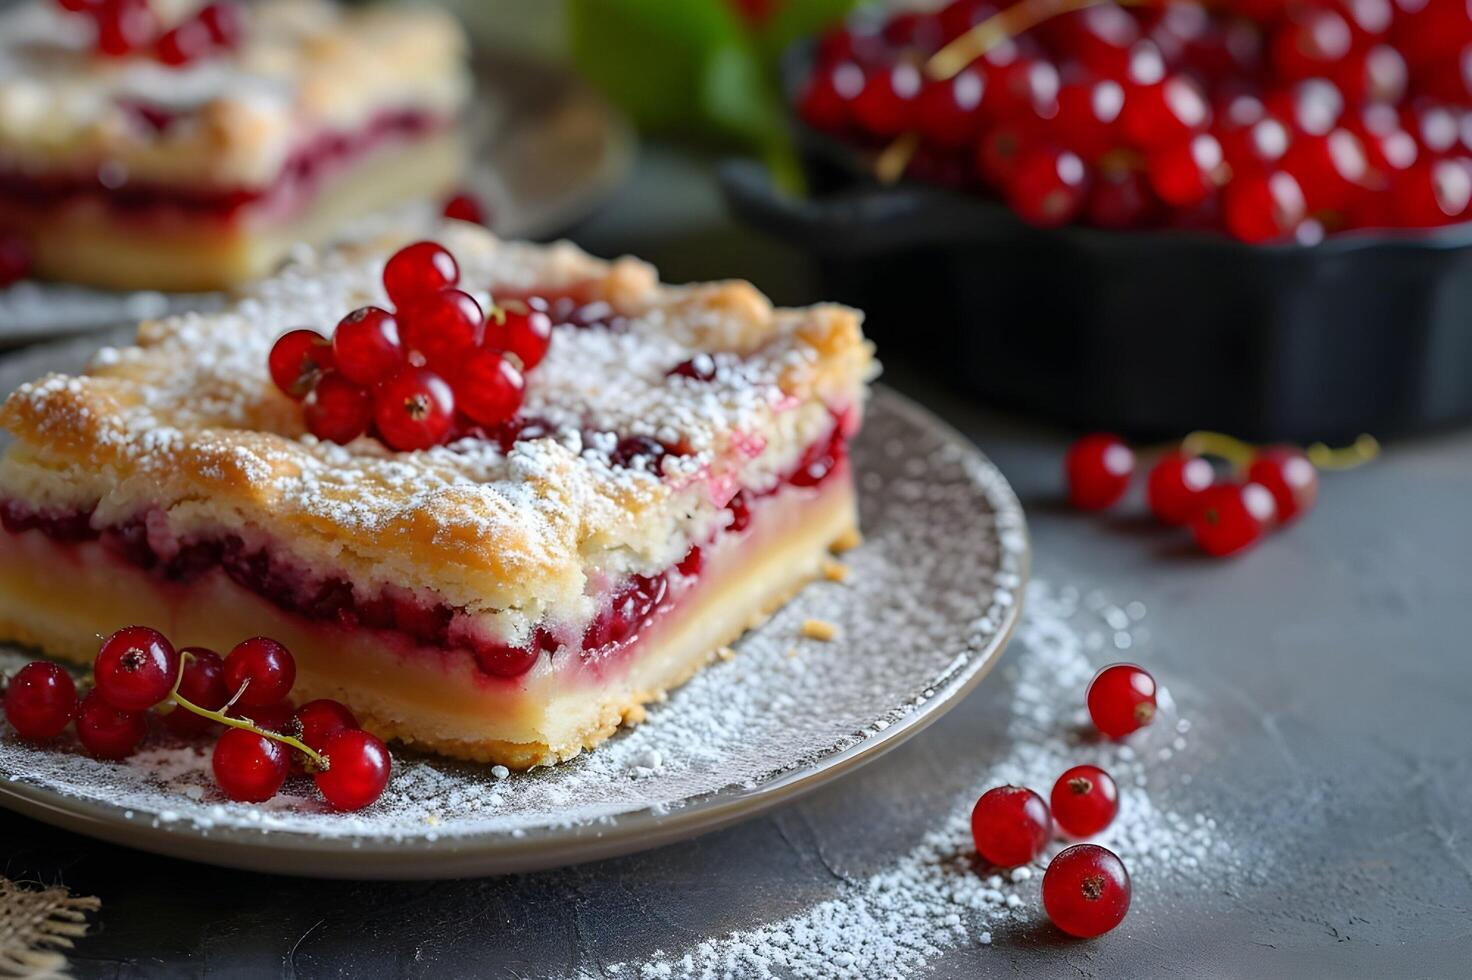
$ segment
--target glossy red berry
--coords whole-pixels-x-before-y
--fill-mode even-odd
[[[1270,47],[1270,59],[1279,76],[1290,81],[1327,75],[1350,53],[1353,38],[1349,25],[1339,13],[1324,6],[1292,5],[1287,8],[1287,20],[1274,31]]]
[[[58,665],[43,661],[26,664],[10,681],[4,695],[4,710],[6,718],[21,738],[36,742],[49,740],[60,734],[76,714],[77,702],[75,684],[70,674]]]
[[[1124,494],[1134,473],[1135,459],[1133,451],[1115,434],[1097,433],[1080,438],[1070,448],[1065,459],[1065,472],[1070,502],[1074,507],[1084,510],[1102,510],[1116,503]]]
[[[154,40],[158,31],[158,21],[147,0],[105,0],[90,11],[97,25],[96,48],[102,54],[115,57],[126,56],[144,48]]]
[[[1077,844],[1062,851],[1051,861],[1043,876],[1042,895],[1045,910],[1050,920],[1062,931],[1074,937],[1087,939],[1104,934],[1119,925],[1128,912],[1131,895],[1131,883],[1125,867],[1114,853],[1095,844]]]
[[[1105,78],[1069,82],[1060,87],[1057,102],[1057,113],[1052,125],[1064,142],[1087,162],[1094,162],[1120,144],[1117,123],[1125,100],[1124,88],[1116,80]]]
[[[1194,133],[1205,130],[1209,126],[1211,118],[1210,106],[1195,83],[1181,76],[1170,76],[1157,83],[1127,87],[1124,104],[1120,116],[1120,124],[1124,133],[1133,144],[1146,152],[1184,141]]]
[[[279,792],[289,773],[289,750],[281,743],[259,734],[238,728],[230,728],[217,741],[212,754],[212,769],[217,783],[227,797],[238,802],[262,803],[268,801]]]
[[[1023,787],[1007,785],[990,789],[978,799],[971,816],[971,826],[974,843],[981,857],[995,866],[1010,867],[1029,863],[1042,855],[1052,835],[1052,821],[1047,805],[1037,793]]]
[[[332,338],[332,350],[336,369],[348,380],[361,385],[377,384],[396,373],[405,362],[405,352],[399,336],[398,324],[393,315],[378,307],[366,306],[353,311],[338,322]]]
[[[132,754],[147,733],[145,712],[120,710],[109,704],[95,688],[83,698],[77,710],[76,729],[79,739],[88,753],[98,759],[115,760],[124,758]]]
[[[923,139],[936,146],[955,149],[967,145],[975,137],[981,121],[978,112],[986,91],[986,77],[978,70],[967,68],[949,80],[927,83],[921,93],[915,111],[916,126]]]
[[[509,357],[498,351],[484,349],[475,352],[466,358],[454,381],[455,401],[460,411],[481,425],[494,425],[508,420],[514,416],[521,407],[525,391],[525,378]]]
[[[408,367],[383,384],[374,395],[374,418],[378,433],[389,447],[401,451],[423,450],[443,443],[448,436],[454,423],[456,400],[450,385],[438,374],[425,368]]]
[[[122,711],[144,711],[162,702],[168,697],[179,674],[179,655],[170,642],[159,632],[148,627],[132,626],[117,631],[104,641],[95,660],[93,671],[96,690],[110,705]]]
[[[1367,189],[1369,177],[1368,159],[1359,138],[1347,128],[1336,128],[1321,137],[1310,136],[1295,140],[1282,162],[1282,167],[1297,178],[1310,211],[1343,209],[1351,205]]]
[[[852,114],[857,123],[873,136],[892,139],[912,127],[916,104],[922,85],[922,77],[918,68],[907,61],[865,71],[863,87],[853,101],[851,107]]]
[[[1465,160],[1451,159],[1423,159],[1392,179],[1391,195],[1392,203],[1391,212],[1399,224],[1406,227],[1434,227],[1465,219],[1472,215],[1472,171]]]
[[[331,342],[315,330],[300,328],[289,331],[276,340],[270,352],[268,361],[270,374],[277,387],[290,397],[299,400],[305,397],[323,372],[336,366]]]
[[[478,197],[466,191],[462,191],[450,197],[443,205],[442,212],[444,217],[489,227],[489,211]]]
[[[192,704],[210,710],[221,710],[229,699],[229,692],[225,678],[223,659],[216,652],[200,647],[189,647],[179,651],[183,661],[182,674],[178,689],[178,695]],[[213,730],[219,724],[180,707],[176,707],[163,717],[165,726],[176,734],[191,735]]]
[[[445,288],[455,286],[459,280],[459,268],[452,254],[442,246],[434,242],[422,241],[404,247],[387,260],[383,274],[384,287],[391,301],[400,309]]]
[[[1098,766],[1080,765],[1069,769],[1060,776],[1052,790],[1050,800],[1053,820],[1064,833],[1076,838],[1090,837],[1101,832],[1110,825],[1118,811],[1118,793],[1116,784],[1110,775]]]
[[[319,439],[340,444],[346,444],[367,432],[373,417],[373,401],[368,389],[344,377],[338,371],[328,371],[322,375],[303,403],[304,419],[308,430]]]
[[[328,768],[316,774],[314,779],[324,798],[336,809],[344,811],[358,810],[378,800],[387,785],[391,772],[391,757],[384,743],[370,733],[357,729],[343,729],[331,736],[321,750],[328,763]]]
[[[1240,174],[1228,184],[1223,193],[1223,217],[1229,231],[1239,240],[1254,244],[1282,239],[1294,230],[1307,214],[1307,205],[1298,181],[1293,175],[1280,171],[1267,172],[1251,172]]]
[[[1210,462],[1200,457],[1176,450],[1167,453],[1151,468],[1147,483],[1147,501],[1151,511],[1160,522],[1173,526],[1184,525],[1194,517],[1200,506],[1200,494],[1214,482],[1214,472]]]
[[[1082,214],[1083,220],[1096,227],[1110,229],[1125,229],[1145,226],[1152,220],[1160,206],[1143,174],[1132,168],[1103,168],[1096,176],[1092,183]]]
[[[1152,723],[1156,713],[1156,684],[1152,676],[1137,664],[1119,663],[1102,668],[1091,682],[1086,694],[1087,709],[1095,726],[1106,737],[1120,739]]]
[[[667,375],[684,377],[699,382],[708,382],[714,380],[717,374],[717,366],[713,357],[706,353],[699,353],[670,369]]]
[[[208,4],[199,11],[197,18],[209,32],[212,42],[221,49],[232,49],[237,46],[243,32],[243,26],[238,5],[232,2],[217,2]]]
[[[241,692],[235,703],[247,707],[266,706],[282,701],[290,693],[296,678],[296,666],[294,658],[284,645],[270,638],[254,637],[237,644],[225,658],[225,675],[226,685],[232,697]]]
[[[297,722],[294,705],[287,699],[269,705],[251,706],[234,705],[230,710],[230,716],[248,720],[260,729],[285,735],[295,735]]]
[[[332,699],[318,699],[305,704],[296,710],[295,715],[301,731],[299,738],[311,748],[321,751],[332,736],[345,729],[356,729],[360,727],[355,715],[344,705]]]
[[[1088,188],[1088,174],[1086,166],[1076,153],[1054,147],[1044,146],[1024,152],[1006,188],[1008,204],[1019,217],[1037,227],[1050,228],[1067,224],[1080,211]]]
[[[208,28],[200,20],[191,18],[185,20],[161,35],[154,44],[154,54],[159,62],[174,67],[184,66],[210,53],[215,44]]]
[[[1028,144],[1022,128],[1014,124],[1004,124],[986,130],[975,149],[975,163],[977,172],[986,183],[999,191],[1008,187],[1017,171],[1018,163]]]
[[[1225,182],[1229,173],[1220,143],[1210,133],[1198,133],[1183,142],[1162,147],[1148,156],[1148,176],[1155,193],[1166,203],[1178,208],[1189,208],[1200,204]]]
[[[1192,530],[1199,547],[1209,555],[1222,557],[1238,553],[1256,544],[1275,517],[1275,503],[1270,492],[1256,483],[1240,484],[1219,484],[1203,492],[1199,509],[1192,522]]]
[[[820,65],[816,68],[805,92],[800,109],[803,118],[810,126],[835,133],[850,124],[853,100],[864,90],[864,71],[859,65],[851,61],[841,61],[828,66]]]
[[[523,304],[514,304],[500,310],[500,316],[493,315],[487,319],[482,345],[488,349],[511,352],[517,356],[524,372],[529,372],[541,362],[549,349],[552,337],[552,321],[545,311]]]
[[[1248,480],[1265,488],[1272,494],[1275,504],[1275,519],[1280,526],[1294,521],[1313,507],[1318,493],[1318,471],[1303,452],[1292,446],[1270,448],[1259,452],[1249,468]]]
[[[458,289],[447,288],[417,299],[410,305],[400,307],[397,315],[401,339],[405,349],[419,353],[429,367],[443,373],[452,373],[472,351],[481,345],[485,331],[485,319],[482,309],[473,297]]]

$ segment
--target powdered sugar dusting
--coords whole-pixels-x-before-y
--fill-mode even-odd
[[[1016,618],[1026,567],[1026,541],[1020,507],[1000,474],[957,437],[895,395],[881,391],[854,449],[866,543],[846,557],[851,572],[845,582],[819,581],[739,645],[739,656],[714,663],[651,712],[648,721],[567,765],[515,776],[401,753],[388,792],[378,804],[359,814],[327,814],[304,782],[264,808],[226,803],[211,784],[208,756],[192,747],[157,743],[126,764],[96,763],[70,751],[35,749],[11,739],[0,740],[0,776],[24,787],[100,803],[134,821],[261,846],[263,834],[305,836],[325,850],[360,849],[388,861],[436,840],[513,854],[524,835],[557,840],[583,827],[616,836],[624,816],[656,821],[698,809],[715,797],[761,795],[850,751],[868,751],[955,698],[988,662]],[[833,623],[840,639],[829,643],[802,639],[801,626],[807,618]],[[15,668],[25,657],[15,653],[4,664]]]
[[[645,962],[601,964],[599,976],[639,978],[906,977],[918,973],[955,948],[990,945],[1010,929],[1041,920],[1040,883],[1047,861],[1067,843],[1057,841],[1039,863],[1006,871],[979,866],[970,838],[969,815],[975,800],[986,788],[1007,783],[1030,786],[1046,796],[1058,774],[1075,764],[1094,763],[1108,770],[1120,785],[1120,815],[1096,840],[1120,854],[1132,877],[1135,915],[1150,902],[1168,876],[1191,879],[1203,888],[1241,875],[1244,865],[1239,846],[1222,836],[1214,819],[1204,814],[1182,814],[1155,806],[1148,787],[1158,767],[1188,747],[1189,724],[1162,688],[1160,714],[1149,732],[1128,744],[1102,743],[1089,737],[1080,695],[1101,663],[1085,653],[1090,639],[1104,631],[1132,633],[1137,619],[1095,593],[1081,601],[1078,590],[1035,583],[1006,668],[1015,683],[1004,757],[936,820],[938,828],[893,864],[865,879],[840,882],[832,897],[798,913],[757,928],[705,940],[682,952],[657,952]]]

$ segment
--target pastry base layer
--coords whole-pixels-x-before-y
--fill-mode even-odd
[[[829,549],[851,543],[856,537],[856,508],[851,476],[845,465],[816,489],[789,488],[756,503],[748,532],[724,536],[707,550],[701,574],[625,646],[590,658],[563,649],[522,677],[507,680],[484,675],[467,652],[417,648],[398,635],[319,623],[285,612],[217,572],[185,585],[164,583],[107,555],[96,543],[61,545],[36,532],[0,535],[0,638],[37,647],[54,656],[88,665],[95,656],[100,638],[130,623],[161,628],[176,644],[205,646],[223,652],[247,636],[265,634],[284,642],[294,653],[300,671],[293,695],[299,702],[327,696],[348,704],[369,731],[445,755],[521,769],[564,761],[605,740],[623,724],[643,720],[644,706],[690,678],[722,649],[779,608],[817,575]]]
[[[440,198],[455,187],[462,172],[463,154],[458,134],[445,132],[410,142],[398,143],[372,151],[347,169],[324,180],[309,204],[286,219],[252,219],[247,211],[239,221],[202,220],[166,224],[113,214],[100,207],[69,207],[42,215],[15,216],[16,230],[31,244],[36,276],[122,290],[150,289],[187,292],[225,289],[272,273],[296,243],[324,244],[350,219],[411,200]],[[6,230],[11,220],[0,215],[0,230]]]

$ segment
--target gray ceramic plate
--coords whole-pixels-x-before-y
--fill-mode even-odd
[[[474,150],[466,183],[491,208],[494,231],[507,237],[540,239],[560,233],[591,212],[628,175],[636,144],[631,125],[592,89],[564,69],[498,52],[478,59],[476,69],[479,91],[469,123]],[[219,294],[118,293],[59,283],[25,282],[0,291],[0,348],[92,330],[185,309],[208,309],[221,303]],[[388,216],[397,224],[431,224],[436,208],[421,204]]]
[[[56,825],[134,847],[221,865],[305,875],[363,878],[440,878],[521,871],[601,858],[657,846],[743,819],[847,772],[917,733],[965,696],[998,658],[1018,618],[1028,567],[1027,531],[1018,501],[1000,473],[959,435],[912,403],[881,387],[855,450],[866,542],[845,558],[851,572],[846,582],[819,581],[741,643],[734,658],[714,664],[650,712],[648,720],[567,765],[499,778],[487,770],[399,752],[391,787],[380,802],[358,814],[326,813],[304,780],[264,808],[226,803],[212,786],[204,747],[152,740],[126,765],[87,759],[71,741],[43,750],[19,743],[0,721],[0,804]],[[81,355],[75,344],[0,364],[0,391],[47,363],[72,367]],[[833,643],[804,640],[799,627],[809,616],[834,623],[841,633]],[[26,656],[0,647],[0,668],[14,669]]]

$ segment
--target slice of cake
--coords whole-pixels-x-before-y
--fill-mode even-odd
[[[564,243],[547,247],[502,242],[478,227],[454,222],[438,238],[459,262],[459,284],[485,308],[530,303],[554,322],[545,356],[525,376],[524,401],[515,417],[489,428],[462,418],[441,446],[401,453],[371,432],[339,446],[308,434],[303,407],[274,386],[266,366],[275,338],[296,327],[329,325],[363,304],[389,305],[382,284],[385,262],[404,242],[364,242],[294,266],[251,289],[226,312],[143,323],[136,347],[101,352],[83,377],[50,376],[21,388],[5,402],[0,421],[16,438],[0,465],[0,635],[81,663],[94,658],[99,637],[132,622],[156,626],[180,644],[225,648],[262,633],[285,642],[299,662],[298,697],[340,699],[374,732],[454,756],[522,767],[565,760],[609,736],[819,575],[829,550],[857,539],[855,495],[847,454],[876,365],[855,311],[834,305],[779,310],[746,282],[661,286],[652,267],[631,258],[601,262]]]
[[[28,0],[0,14],[0,236],[17,236],[29,246],[37,275],[116,288],[217,289],[256,278],[277,268],[292,243],[324,241],[348,219],[398,202],[441,195],[458,181],[462,161],[456,122],[469,94],[465,39],[453,19],[432,9],[377,6],[346,8],[320,0],[273,0],[244,4],[160,0],[100,4],[70,13],[54,0]]]

